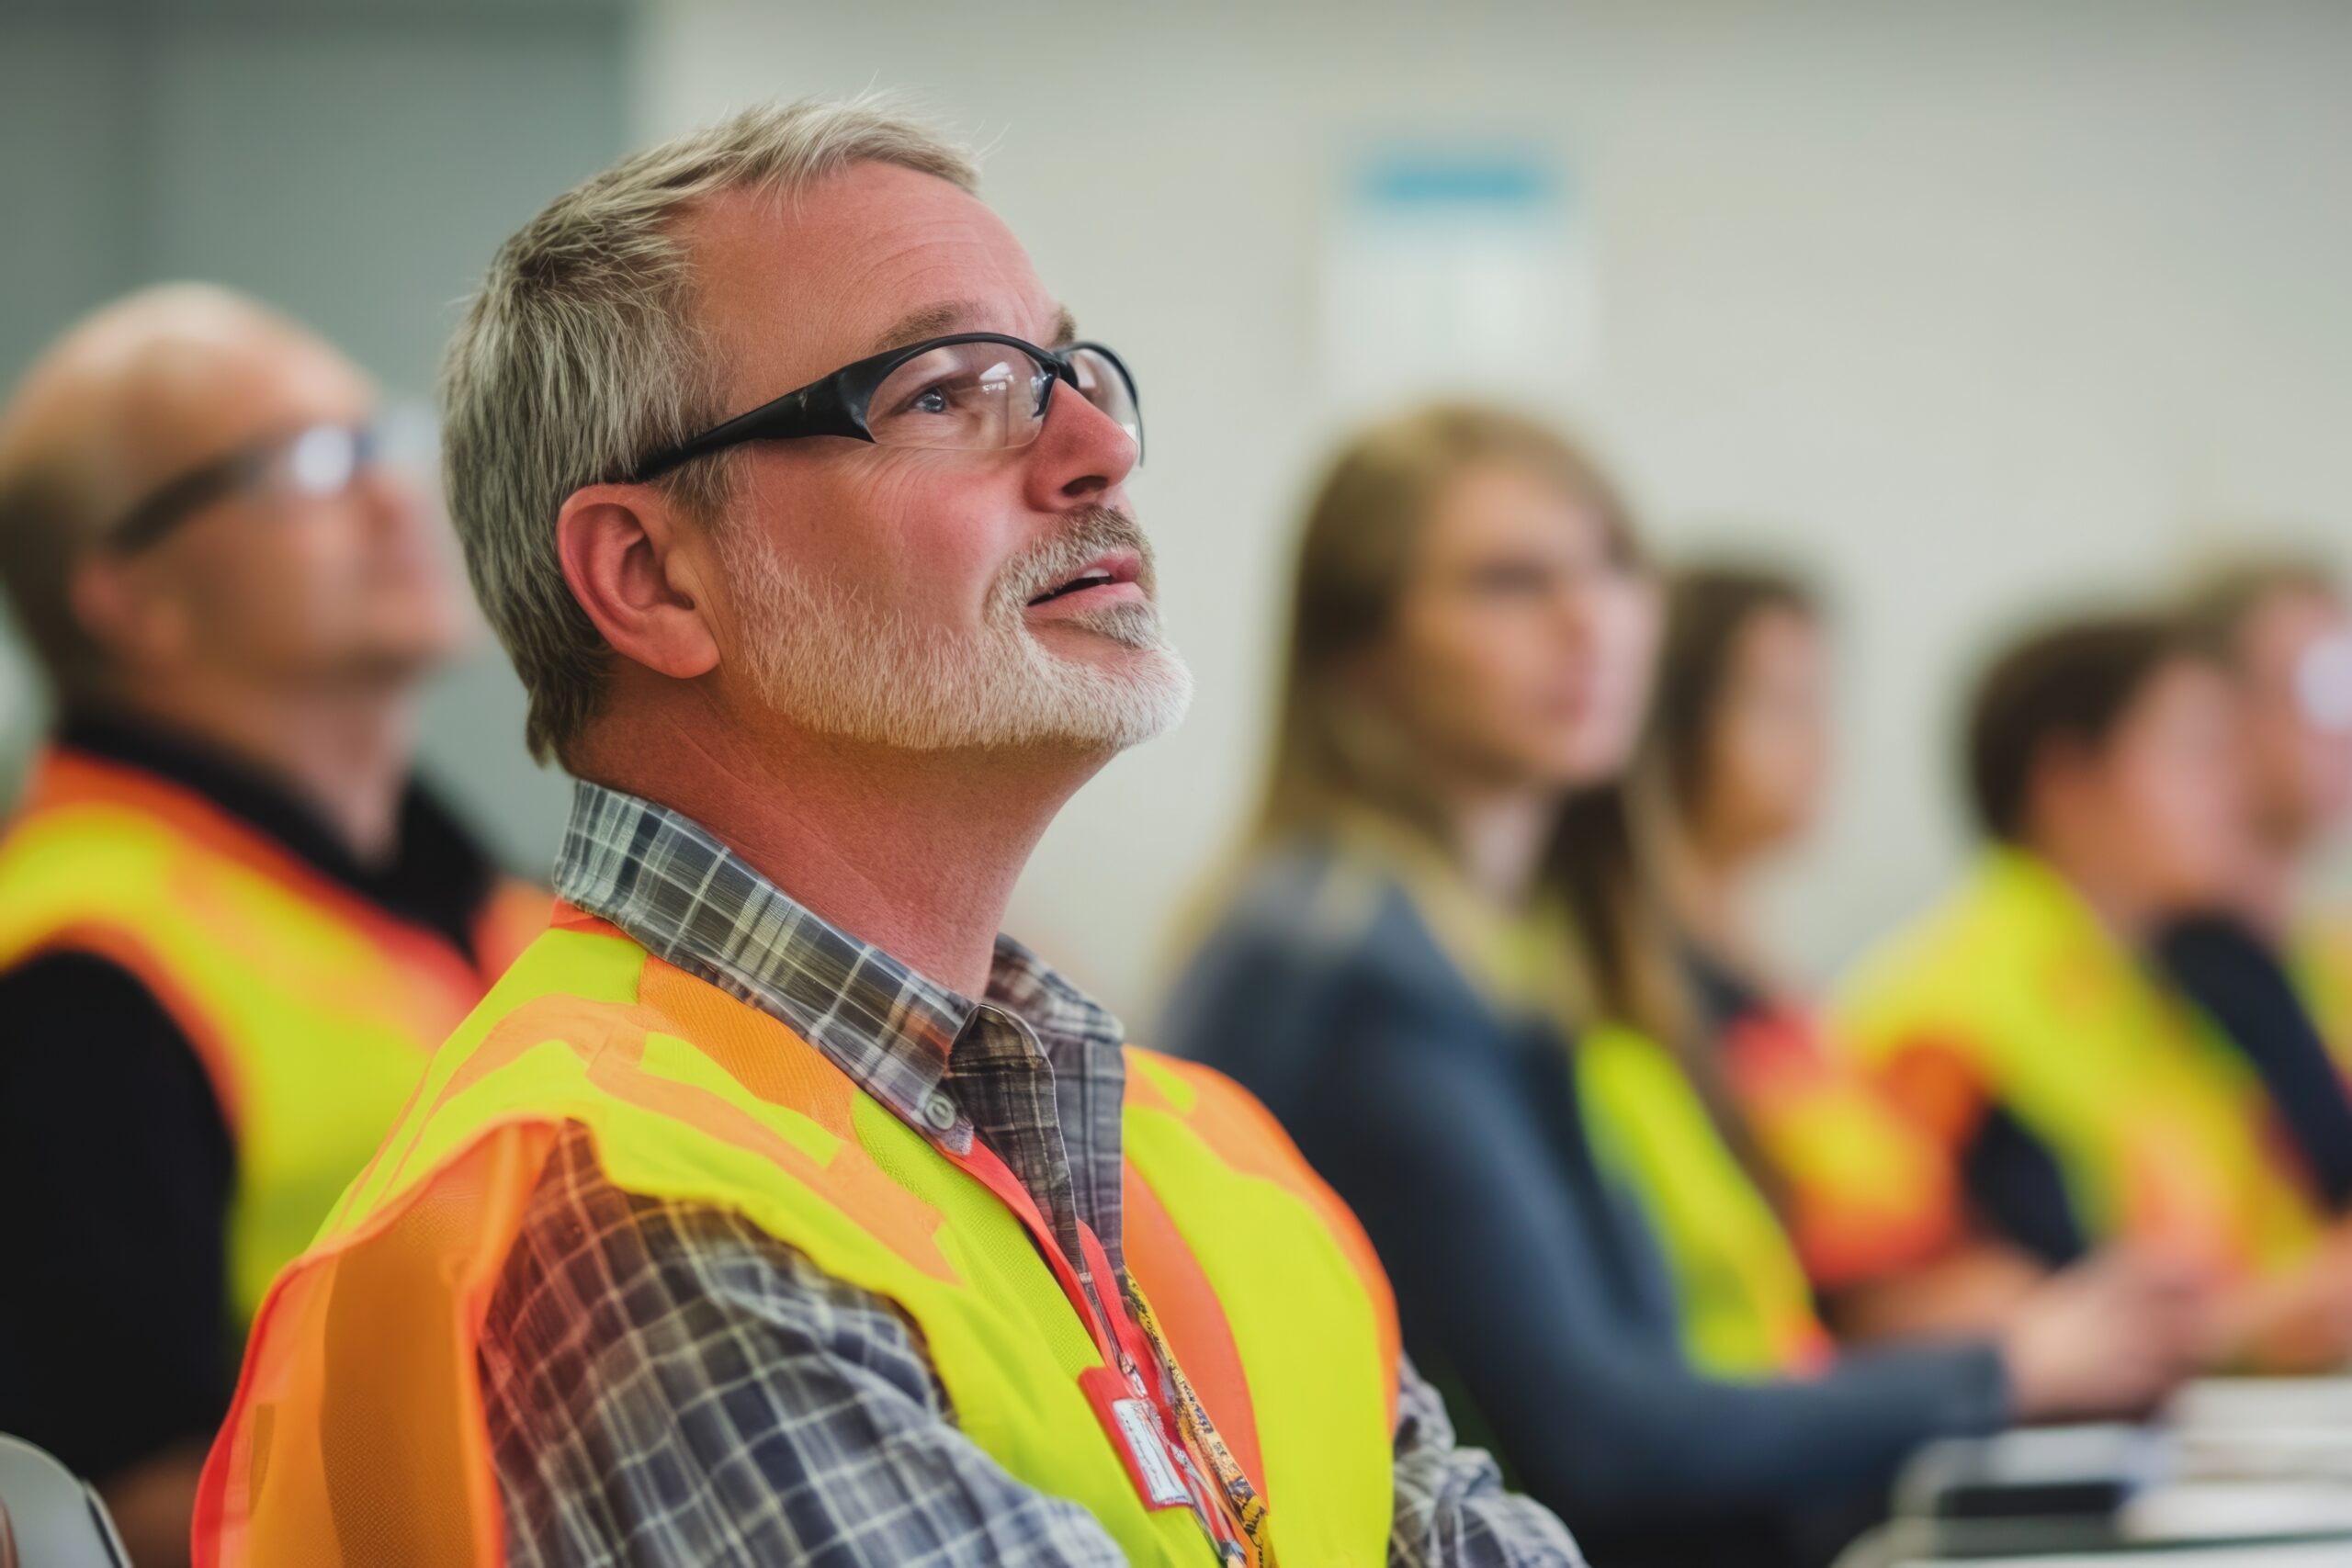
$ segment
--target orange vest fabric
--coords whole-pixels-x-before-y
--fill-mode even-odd
[[[1080,1391],[1105,1362],[1009,1203],[856,1088],[829,1059],[776,1020],[654,958],[608,925],[560,908],[559,918],[441,1050],[409,1111],[308,1253],[278,1279],[257,1321],[233,1410],[207,1465],[196,1515],[198,1564],[502,1563],[503,1527],[476,1358],[491,1300],[543,1164],[566,1124],[585,1126],[607,1179],[639,1196],[729,1205],[837,1277],[894,1301],[916,1324],[964,1431],[1019,1480],[1089,1506],[1136,1562],[1208,1562],[1208,1542],[1186,1508],[1146,1510]],[[1254,1100],[1208,1069],[1130,1049],[1125,1116],[1125,1245],[1129,1273],[1153,1325],[1222,1449],[1262,1502],[1255,1556],[1295,1568],[1379,1561],[1393,1512],[1391,1448],[1400,1358],[1388,1285],[1362,1232]],[[1184,1443],[1205,1474],[1217,1462],[1181,1416]]]
[[[1957,1177],[1943,1147],[1925,1134],[1859,1069],[1826,1047],[1817,1019],[1797,1008],[1749,1014],[1730,1027],[1723,1042],[1725,1077],[1765,1155],[1785,1184],[1792,1229],[1808,1274],[1817,1286],[1833,1289],[1915,1268],[1948,1249],[1962,1229],[1965,1212]]]
[[[1864,959],[1844,984],[1832,1033],[1924,1133],[1956,1156],[1990,1110],[1998,1106],[2047,1150],[2058,1167],[2076,1226],[2092,1246],[2130,1238],[2165,1246],[2237,1277],[2280,1276],[2303,1266],[2318,1247],[2326,1223],[2256,1072],[2213,1027],[2102,925],[2080,894],[2046,863],[2020,849],[1988,850],[1973,875],[1944,902]]]

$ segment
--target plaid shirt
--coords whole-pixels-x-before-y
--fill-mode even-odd
[[[833,1279],[729,1210],[638,1198],[606,1182],[577,1127],[560,1143],[535,1190],[492,1300],[480,1353],[488,1421],[514,1564],[906,1563],[1112,1565],[1125,1558],[1089,1512],[1019,1483],[963,1434],[913,1325],[889,1302]],[[1023,1184],[1082,1270],[1080,1223],[1094,1230],[1121,1280],[1123,1032],[1117,1021],[1015,942],[1001,938],[987,998],[975,1002],[932,982],[801,908],[692,821],[652,804],[582,782],[555,870],[556,891],[677,966],[783,1020],[910,1127],[958,1154],[980,1137]],[[1504,1493],[1487,1455],[1456,1448],[1438,1396],[1407,1368],[1398,1409],[1392,1564],[1577,1565],[1577,1552],[1558,1521],[1526,1499]]]

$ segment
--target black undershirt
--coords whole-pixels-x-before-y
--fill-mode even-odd
[[[2159,961],[2178,987],[2209,1016],[2259,1074],[2316,1187],[2329,1206],[2341,1211],[2352,1203],[2352,1100],[2325,1042],[2296,987],[2280,953],[2252,928],[2226,913],[2208,913],[2177,919],[2162,933],[2155,947]]]
[[[1741,1024],[1771,1010],[1770,998],[1731,963],[1694,939],[1685,937],[1677,944],[1681,973],[1706,1038],[1721,1046]]]
[[[209,1080],[184,1033],[141,983],[118,964],[88,953],[48,952],[0,975],[0,1429],[46,1447],[79,1473],[101,1480],[176,1444],[209,1442],[232,1394],[245,1325],[234,1319],[226,1276],[226,1229],[234,1176],[234,1148]],[[414,784],[401,803],[396,857],[380,867],[358,862],[313,811],[276,783],[189,739],[96,715],[77,715],[60,725],[58,743],[86,755],[152,773],[199,794],[334,882],[399,919],[437,933],[472,958],[473,925],[496,880],[493,867],[465,829]]]

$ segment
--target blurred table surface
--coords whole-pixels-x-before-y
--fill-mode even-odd
[[[2299,1427],[2352,1427],[2352,1376],[2207,1378],[2188,1383],[2168,1401],[2163,1413],[2163,1423],[2177,1430]]]
[[[1875,1561],[1888,1568],[2352,1568],[2352,1376],[2290,1379],[2230,1378],[2202,1380],[2182,1390],[2139,1439],[2117,1427],[2040,1428],[1950,1447],[1941,1464],[1925,1457],[1916,1481],[1972,1475],[2013,1483],[2111,1470],[2139,1475],[2142,1484],[2111,1522],[2116,1540],[2095,1550],[2075,1550],[2075,1540],[2018,1518],[1989,1525],[2002,1535],[2003,1554],[1939,1555],[1936,1551],[1882,1551]],[[1909,1497],[1914,1527],[1926,1527],[1932,1484]]]
[[[1894,1559],[1894,1568],[2345,1568],[2352,1560],[2352,1535],[2342,1539],[2267,1545],[2222,1544],[2202,1547],[2112,1551],[1992,1559],[1908,1557]]]

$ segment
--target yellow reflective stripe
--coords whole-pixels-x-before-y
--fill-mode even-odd
[[[550,930],[539,935],[430,1059],[405,1108],[374,1157],[356,1178],[322,1234],[332,1234],[350,1227],[445,1163],[488,1117],[435,1117],[433,1112],[489,1032],[529,1000],[548,992],[570,997],[585,1005],[634,1003],[646,958],[645,951],[627,942],[572,931]],[[513,1079],[512,1103],[524,1106],[539,1079],[526,1073]]]

